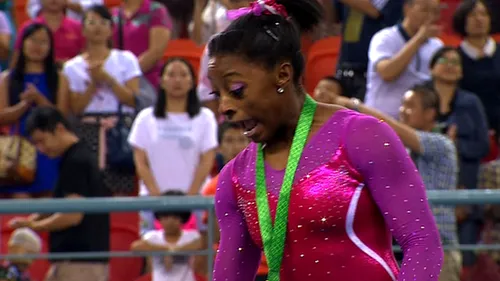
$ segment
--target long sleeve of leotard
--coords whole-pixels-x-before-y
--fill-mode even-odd
[[[213,281],[251,281],[255,280],[255,276],[260,262],[261,254],[261,250],[253,242],[250,236],[243,214],[238,207],[234,187],[232,183],[232,168],[234,162],[230,162],[224,168],[219,175],[219,177],[215,199],[215,209],[220,229],[220,241],[219,250],[215,262]]]
[[[403,250],[404,257],[398,277],[398,281],[410,280],[415,281],[437,281],[440,273],[443,257],[440,238],[426,195],[424,184],[415,166],[395,132],[384,122],[368,116],[358,115],[351,120],[345,132],[344,142],[350,161],[363,177],[366,185],[384,217],[385,221],[391,232]]]

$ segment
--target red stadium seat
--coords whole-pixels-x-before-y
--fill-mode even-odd
[[[109,281],[135,281],[141,274],[143,263],[142,258],[136,257],[130,258],[110,258],[110,276]],[[130,245],[139,238],[139,235],[137,229],[133,227],[129,227],[121,225],[113,225],[112,223],[110,239],[111,245],[111,251],[126,251],[130,250]]]
[[[310,48],[307,58],[305,74],[305,89],[311,94],[319,81],[326,76],[333,75],[335,71],[337,61],[340,50],[341,38],[336,36],[322,39],[315,42]]]
[[[457,47],[459,46],[462,40],[460,37],[454,34],[442,34],[442,35],[438,37],[443,41],[444,45],[448,46]]]
[[[458,6],[460,4],[461,0],[445,0],[443,1],[442,2],[442,9],[440,18],[440,22],[443,26],[444,29],[443,32],[448,34],[453,32],[452,23],[453,14]]]
[[[202,54],[204,50],[204,46],[199,46],[193,41],[189,39],[177,39],[169,41],[169,42],[164,54],[163,59],[167,60],[172,57],[181,57],[185,59],[191,63],[194,69],[196,74],[198,74],[199,67]]]
[[[13,1],[13,5],[12,10],[15,20],[16,28],[18,28],[25,22],[29,20],[29,17],[26,11],[27,4],[28,0],[15,0],[17,1]]]
[[[47,273],[50,267],[50,264],[48,260],[37,260],[30,266],[29,271],[29,273],[32,281],[44,281]],[[45,242],[44,244],[44,252],[48,251],[47,250]]]
[[[195,275],[195,277],[196,281],[206,281],[208,280],[207,277],[200,275],[196,274],[198,275]]]
[[[104,0],[104,5],[110,9],[111,9],[120,5],[122,1],[120,0]]]
[[[114,227],[126,227],[132,230],[132,229],[137,233],[139,233],[139,213],[137,212],[116,212],[110,214],[111,225],[112,229]]]

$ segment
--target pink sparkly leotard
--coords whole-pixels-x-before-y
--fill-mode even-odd
[[[307,143],[299,164],[291,194],[286,241],[280,276],[283,281],[437,281],[443,257],[439,235],[427,201],[423,183],[414,165],[398,137],[388,125],[373,118],[347,110],[340,110],[333,115]],[[213,281],[253,281],[261,256],[262,244],[255,201],[255,162],[257,145],[251,144],[221,171],[216,197],[216,210],[221,232],[220,247],[217,255]],[[284,173],[267,166],[266,171],[271,213],[273,218]],[[401,269],[397,265],[392,252],[391,233],[403,248],[404,258]]]

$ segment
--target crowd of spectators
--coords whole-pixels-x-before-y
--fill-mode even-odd
[[[32,182],[21,184],[0,184],[2,198],[72,198],[106,196],[167,196],[214,195],[219,170],[249,144],[240,127],[220,120],[217,110],[218,102],[207,77],[208,54],[204,52],[200,59],[200,70],[180,56],[163,61],[165,50],[171,40],[187,38],[201,46],[231,23],[227,16],[228,11],[248,6],[249,0],[128,0],[113,6],[102,0],[26,0],[26,13],[30,19],[16,27],[11,11],[13,0],[0,1],[0,124],[4,135],[18,135],[36,145],[36,174]],[[401,138],[422,176],[428,190],[495,189],[500,188],[500,161],[496,152],[500,138],[500,46],[490,34],[500,31],[500,0],[455,0],[458,4],[451,23],[442,23],[441,13],[445,6],[437,0],[310,0],[322,2],[325,9],[325,21],[308,37],[320,40],[327,36],[341,36],[341,49],[337,65],[331,65],[331,76],[324,77],[310,94],[320,102],[340,105],[385,120]],[[8,226],[14,230],[3,253],[39,253],[43,242],[37,232],[50,231],[49,252],[109,251],[109,217],[80,214],[54,214],[50,216],[34,214],[28,217],[10,219]],[[191,213],[155,213],[146,210],[141,212],[136,238],[130,241],[130,249],[136,251],[187,251],[211,247],[207,242],[206,214],[198,211]],[[444,245],[487,243],[500,243],[500,211],[497,206],[447,206],[433,205],[433,209]],[[500,253],[447,251],[440,281],[500,280]],[[153,258],[144,264],[144,272],[152,272],[152,281],[169,280],[185,281],[203,280],[211,269],[206,264],[206,257],[174,256]],[[107,280],[108,259],[55,261],[45,280]],[[26,275],[31,259],[5,261],[0,272],[0,280],[37,280]],[[446,46],[441,39],[444,24],[449,24],[462,40],[459,47]],[[264,257],[256,280],[266,280],[266,263]]]

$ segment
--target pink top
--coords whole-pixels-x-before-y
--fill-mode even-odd
[[[150,37],[150,29],[156,27],[164,27],[170,30],[172,29],[172,21],[167,9],[163,4],[149,0],[144,0],[140,8],[132,17],[128,18],[124,17],[122,20],[123,28],[123,49],[128,50],[135,54],[138,58],[143,53],[148,50]],[[161,69],[163,65],[163,61],[159,60],[153,68],[148,72],[145,75],[152,85],[156,87],[159,85]],[[118,31],[118,17],[120,8],[114,8],[113,13],[115,26],[114,31],[114,39],[115,47],[119,48]]]
[[[60,26],[56,30],[52,30],[53,34],[55,58],[58,61],[64,61],[72,58],[78,55],[83,50],[85,43],[80,22],[72,19],[65,16],[62,21]],[[34,23],[46,23],[43,14],[36,18],[28,21],[20,27],[15,44],[15,49],[20,50],[22,46],[21,45],[22,35],[26,27]]]
[[[281,280],[292,281],[314,280],[329,281],[405,281],[437,281],[441,267],[443,256],[439,234],[427,200],[423,183],[412,161],[398,137],[388,125],[376,119],[347,110],[342,110],[335,113],[307,143],[297,171],[291,195],[287,234],[281,272]],[[256,144],[251,144],[221,171],[215,200],[221,235],[219,251],[216,260],[213,281],[253,281],[259,264],[262,246],[255,201],[255,168]],[[267,166],[266,171],[271,214],[274,218],[277,200],[284,173]],[[399,270],[392,251],[391,234],[396,238],[404,253],[403,267]]]

